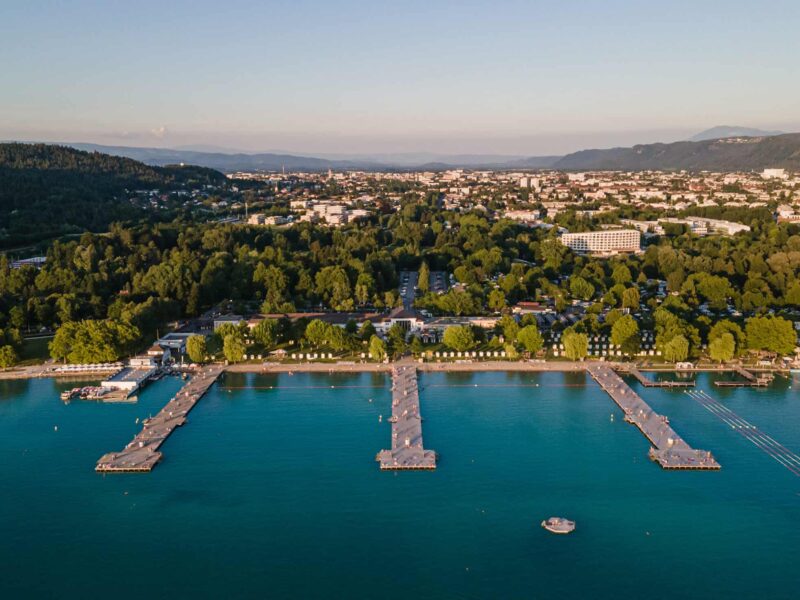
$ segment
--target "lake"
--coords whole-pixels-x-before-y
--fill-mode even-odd
[[[156,413],[181,385],[179,378],[165,378],[147,387],[134,405],[59,400],[60,390],[76,385],[52,380],[0,381],[0,531],[1,597],[118,598],[217,597],[330,598],[700,598],[719,597],[797,598],[800,588],[800,479],[737,433],[684,392],[631,385],[692,446],[710,450],[723,466],[721,472],[665,472],[647,459],[648,442],[585,373],[435,373],[419,375],[425,446],[440,454],[436,472],[380,472],[374,455],[390,445],[390,376],[366,372],[360,374],[226,374],[197,405],[186,422],[162,447],[164,458],[151,474],[99,475],[92,470],[101,454],[121,449],[142,426],[135,421]],[[800,454],[800,382],[779,377],[769,389],[716,389],[711,375],[702,374],[697,386],[791,449]],[[564,516],[578,522],[572,536],[545,533],[539,522],[550,516]]]

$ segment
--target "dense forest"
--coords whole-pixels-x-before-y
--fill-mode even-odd
[[[153,189],[168,190],[192,188],[207,184],[223,185],[226,179],[221,173],[200,167],[151,167],[129,159],[80,151],[68,147],[38,144],[0,143],[0,248],[10,248],[71,233],[80,233],[86,230],[103,232],[111,222],[131,220],[145,216],[143,212],[128,201],[128,192],[139,189]]]
[[[679,336],[677,356],[695,354],[706,343],[713,324],[738,310],[742,330],[745,317],[800,308],[800,226],[769,221],[756,222],[753,231],[733,237],[666,236],[650,244],[643,254],[601,259],[576,255],[558,242],[554,231],[534,230],[506,220],[490,223],[484,216],[444,211],[427,202],[407,201],[400,211],[336,229],[304,223],[281,229],[242,225],[198,224],[183,222],[114,226],[105,234],[86,233],[74,241],[52,243],[44,268],[10,269],[7,260],[0,256],[0,323],[11,340],[20,330],[53,327],[87,319],[131,324],[144,342],[167,320],[194,315],[223,300],[233,300],[236,310],[259,310],[268,313],[320,308],[341,311],[387,309],[398,305],[398,272],[403,269],[445,270],[454,274],[458,284],[443,295],[430,292],[423,283],[417,305],[437,314],[468,315],[504,312],[519,300],[538,300],[562,310],[574,301],[588,302],[585,316],[575,329],[581,335],[607,331],[626,308],[638,312],[638,326],[659,332],[663,347]],[[672,294],[663,301],[655,296],[660,280]]]

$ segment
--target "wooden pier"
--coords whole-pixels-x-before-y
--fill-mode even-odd
[[[744,381],[715,381],[714,385],[718,387],[767,387],[771,382],[774,376],[771,374],[764,374],[756,375],[740,366],[736,366],[732,369],[744,379]]]
[[[157,415],[144,421],[142,430],[122,451],[109,453],[101,457],[97,463],[95,470],[103,473],[150,472],[160,460],[163,454],[158,449],[176,428],[186,422],[186,417],[191,410],[224,370],[223,365],[210,365],[191,377],[187,384],[171,399]]]
[[[419,397],[416,366],[402,363],[393,367],[392,372],[392,428],[392,441],[391,450],[382,450],[376,457],[381,470],[432,470],[436,468],[437,455],[434,451],[424,449],[422,435],[422,420],[419,410]]]
[[[710,452],[691,448],[671,427],[668,419],[652,410],[609,366],[599,365],[589,365],[587,370],[599,385],[606,391],[625,414],[625,421],[637,426],[652,445],[648,456],[666,470],[717,470],[721,468]]]
[[[622,367],[622,372],[632,375],[639,383],[645,387],[674,388],[680,388],[695,387],[695,380],[683,381],[654,381],[644,376],[634,365]]]

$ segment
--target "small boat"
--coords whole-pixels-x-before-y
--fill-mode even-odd
[[[541,526],[552,533],[559,534],[569,534],[575,530],[575,522],[561,517],[551,517],[546,520],[542,521]]]
[[[61,392],[60,396],[62,400],[67,401],[71,400],[75,397],[80,395],[81,388],[71,388],[73,389]]]

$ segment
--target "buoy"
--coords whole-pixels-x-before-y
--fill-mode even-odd
[[[56,426],[58,425],[54,426],[54,431],[58,431],[58,426]]]

